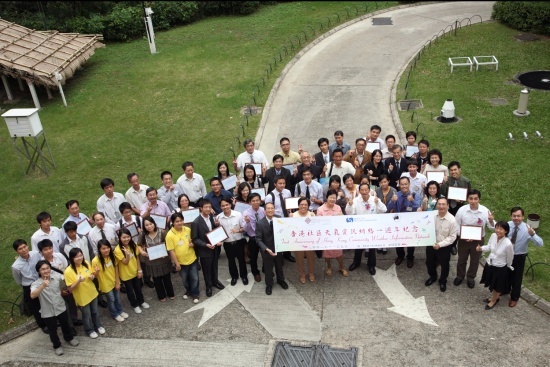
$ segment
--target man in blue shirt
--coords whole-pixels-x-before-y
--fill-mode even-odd
[[[222,188],[221,180],[217,177],[210,178],[210,186],[212,191],[207,194],[204,198],[209,200],[216,215],[221,213],[222,211],[220,203],[223,198],[231,200],[233,196],[230,192]]]
[[[330,143],[329,150],[330,156],[332,157],[334,150],[338,148],[342,150],[342,154],[345,155],[351,148],[350,144],[344,141],[344,133],[340,130],[339,130],[334,133],[335,142],[331,144]]]

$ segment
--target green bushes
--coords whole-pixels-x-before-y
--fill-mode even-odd
[[[550,35],[550,3],[539,1],[522,2],[518,1],[497,1],[493,7],[492,18],[510,27],[521,31],[544,35]]]

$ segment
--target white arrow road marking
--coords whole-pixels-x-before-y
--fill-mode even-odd
[[[373,277],[378,286],[394,306],[387,309],[389,310],[415,320],[434,326],[438,326],[431,317],[426,306],[424,296],[415,299],[402,284],[399,280],[396,273],[395,265],[392,265],[387,271],[377,269],[376,273]]]
[[[225,288],[212,297],[208,298],[203,302],[183,312],[186,313],[202,309],[204,310],[203,314],[198,326],[199,327],[224,308],[240,295],[243,291],[250,292],[254,284],[254,279],[246,286],[240,281],[234,286],[226,285]],[[228,279],[229,282],[232,279]]]

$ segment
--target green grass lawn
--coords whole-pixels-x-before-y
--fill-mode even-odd
[[[547,242],[544,247],[530,246],[529,253],[533,262],[550,262],[550,211],[543,199],[548,193],[549,165],[547,156],[550,152],[550,91],[531,90],[529,97],[528,109],[532,115],[520,118],[513,115],[512,111],[517,109],[521,86],[511,82],[516,74],[532,70],[550,70],[550,39],[544,39],[532,42],[519,42],[513,36],[521,34],[498,23],[485,23],[462,28],[455,35],[448,35],[433,44],[421,56],[411,74],[408,99],[421,99],[424,107],[415,111],[400,112],[400,117],[405,131],[418,129],[420,136],[426,135],[432,148],[439,148],[443,153],[443,164],[456,160],[460,161],[463,175],[471,179],[472,187],[479,189],[482,194],[481,203],[494,212],[496,220],[510,220],[509,209],[517,205],[522,206],[526,213],[535,213],[541,215],[540,226],[537,232]],[[495,55],[499,61],[499,70],[495,71],[494,66],[480,66],[479,71],[470,72],[468,67],[456,67],[451,75],[447,57]],[[534,282],[530,277],[524,277],[524,285],[545,299],[550,301],[550,266],[536,266]],[[447,97],[453,99],[457,116],[464,119],[458,123],[444,124],[432,120],[438,115]],[[404,100],[407,69],[399,83],[397,100]],[[491,99],[506,99],[507,105],[492,105]],[[506,139],[511,132],[515,139],[514,143]],[[535,137],[535,131],[539,131],[544,138]],[[523,131],[528,134],[529,140],[523,139]]]
[[[70,199],[79,199],[82,212],[89,215],[95,210],[97,198],[103,194],[99,184],[101,178],[110,177],[115,181],[115,190],[124,193],[128,187],[126,175],[134,170],[140,174],[142,183],[157,187],[161,186],[160,171],[171,170],[176,180],[182,173],[181,164],[188,160],[194,161],[196,171],[207,179],[215,174],[218,160],[233,159],[227,150],[233,145],[237,154],[242,150],[234,138],[239,134],[241,121],[240,107],[249,104],[257,83],[263,75],[266,80],[256,104],[263,105],[278,74],[294,54],[278,60],[268,78],[265,72],[269,62],[286,45],[290,50],[292,41],[298,49],[298,34],[302,46],[313,39],[311,27],[316,30],[315,38],[328,29],[344,22],[349,12],[350,18],[365,14],[365,2],[295,2],[263,7],[254,15],[213,18],[156,34],[157,55],[151,55],[145,39],[123,44],[110,44],[106,49],[100,49],[64,87],[69,107],[64,108],[58,94],[49,102],[43,90],[39,90],[42,108],[39,114],[57,165],[50,177],[37,173],[24,177],[11,143],[5,123],[0,125],[0,186],[0,220],[2,227],[0,234],[0,300],[13,301],[20,291],[9,270],[15,256],[12,246],[14,239],[21,238],[28,240],[38,227],[34,217],[43,210],[52,213],[53,225],[60,226],[67,216],[64,204]],[[13,323],[9,323],[9,305],[0,303],[0,332],[26,321],[25,317],[16,317]],[[12,105],[2,105],[3,109],[34,107],[29,93],[18,94],[22,101]],[[252,116],[245,136],[254,137],[260,116]],[[378,9],[397,5],[397,2],[376,2]],[[375,10],[374,2],[368,2],[368,12]],[[11,89],[18,93],[15,82]]]

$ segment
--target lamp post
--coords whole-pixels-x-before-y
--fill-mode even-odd
[[[150,7],[146,8],[144,6],[144,18],[146,29],[148,41],[151,53],[152,54],[153,54],[157,53],[154,38],[155,38],[151,15],[154,13]]]

